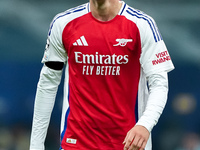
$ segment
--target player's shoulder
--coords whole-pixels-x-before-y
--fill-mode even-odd
[[[139,29],[141,36],[146,35],[148,34],[146,33],[148,33],[153,36],[156,42],[162,40],[162,38],[159,32],[155,21],[153,17],[152,17],[146,13],[138,9],[132,7],[128,5],[126,5],[125,9],[124,7],[124,12],[121,14],[123,15],[128,19],[135,23]]]
[[[63,12],[57,14],[53,19],[51,23],[50,28],[52,28],[52,26],[56,25],[61,26],[65,25],[72,20],[84,15],[88,13],[89,11],[89,3],[85,3],[85,4],[80,5],[69,9]]]
[[[81,15],[83,15],[89,12],[89,3],[85,3],[85,4],[80,5],[69,9],[63,12],[59,13],[55,16],[53,20],[55,21],[56,20],[61,19],[66,17],[70,18],[72,16],[76,17],[77,15],[77,17]]]
[[[126,4],[123,14],[124,16],[133,21],[145,22],[149,23],[150,22],[154,22],[154,19],[148,14],[143,11],[140,10]]]

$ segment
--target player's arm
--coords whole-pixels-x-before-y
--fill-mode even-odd
[[[168,86],[168,81],[167,72],[163,72],[159,73],[153,74],[147,77],[147,78],[149,85],[149,97],[146,108],[142,116],[137,123],[127,134],[124,141],[124,150],[139,150],[137,149],[143,150],[145,147],[152,129],[156,124],[165,106],[167,100]]]
[[[135,126],[128,132],[126,137],[124,141],[124,150],[139,150],[137,149],[143,150],[145,147],[149,138],[150,133],[152,129],[156,124],[165,106],[167,100],[168,88],[168,81],[167,72],[171,71],[174,67],[171,60],[165,61],[160,63],[154,64],[152,62],[158,59],[164,59],[165,56],[170,57],[164,42],[163,42],[162,38],[154,21],[152,17],[145,15],[146,20],[141,19],[138,23],[138,26],[140,33],[142,50],[140,58],[141,67],[143,72],[148,80],[149,88],[149,94],[148,99],[144,98],[146,102],[142,101],[145,107],[141,106],[140,109],[141,116]],[[167,52],[166,55],[159,56],[162,52]]]
[[[40,78],[38,83],[36,95],[35,99],[34,112],[32,129],[31,138],[30,150],[44,150],[44,142],[46,137],[48,126],[49,126],[50,118],[54,104],[58,86],[60,83],[61,78],[62,74],[62,70],[61,65],[63,63],[57,62],[48,62],[46,63],[45,63],[42,69],[40,74]]]
[[[56,94],[57,94],[57,90],[61,80],[63,69],[64,64],[67,63],[67,55],[62,42],[62,29],[61,25],[60,20],[55,18],[50,26],[50,28],[47,40],[46,49],[43,56],[42,63],[44,64],[41,71],[36,93],[34,109],[33,121],[32,128],[30,146],[30,150],[44,150],[45,148],[44,144],[47,133],[47,131],[49,124],[52,111],[54,106]]]

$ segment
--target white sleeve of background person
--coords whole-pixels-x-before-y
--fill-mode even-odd
[[[30,150],[44,150],[44,144],[50,120],[51,115],[54,105],[58,87],[60,83],[62,74],[62,70],[57,71],[49,68],[44,65],[42,69],[40,74],[40,78],[38,83],[35,101],[34,112],[32,128],[31,139],[30,146]]]
[[[156,124],[162,113],[167,101],[168,87],[168,81],[167,72],[160,72],[162,73],[153,74],[147,77],[149,88],[149,95],[145,110],[142,115],[140,119],[138,120],[137,125],[141,125],[147,128],[150,133],[152,129]]]

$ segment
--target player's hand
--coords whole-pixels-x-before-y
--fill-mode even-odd
[[[129,132],[127,134],[123,143],[124,145],[124,150],[144,150],[145,147],[148,140],[150,134],[148,130],[144,127],[139,125],[134,126],[130,131],[129,129]]]

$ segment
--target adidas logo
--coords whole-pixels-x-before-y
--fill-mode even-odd
[[[74,46],[88,46],[88,44],[84,36],[81,36],[80,39],[77,39],[76,42],[73,43]]]

